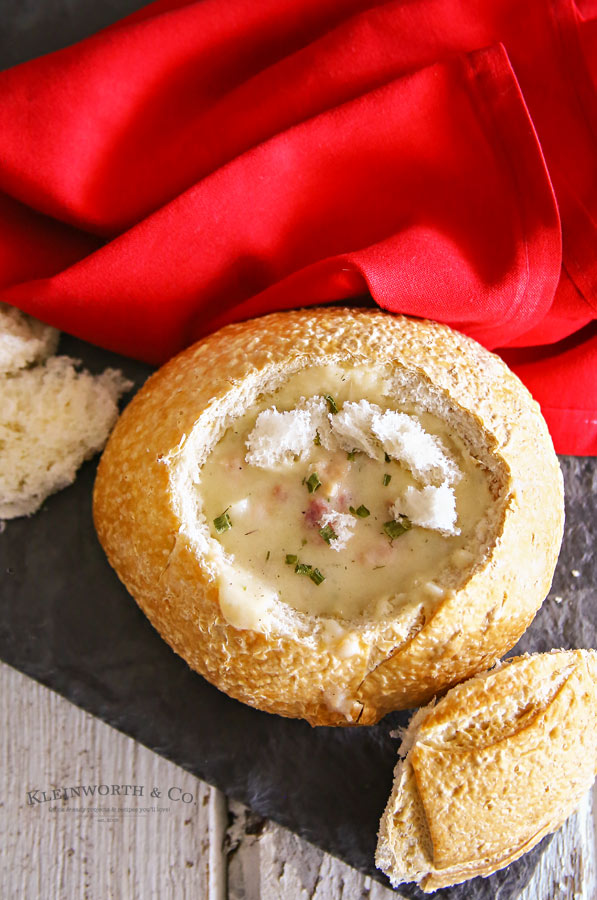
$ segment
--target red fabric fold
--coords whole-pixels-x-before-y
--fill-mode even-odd
[[[259,5],[246,0],[159,0],[84,42],[0,74],[0,298],[95,343],[157,363],[222,323],[280,308],[354,298],[368,292],[384,309],[443,320],[504,353],[548,409],[554,383],[562,401],[548,417],[559,450],[597,453],[597,392],[592,392],[593,338],[587,333],[597,308],[597,122],[594,0],[420,0],[373,3],[367,0],[263,0]],[[568,366],[585,379],[589,398],[582,401],[562,374]],[[535,344],[554,356],[554,368],[532,355]],[[572,357],[560,342],[579,336]]]
[[[231,161],[105,247],[49,280],[21,284],[5,291],[2,298],[35,314],[51,310],[53,323],[117,351],[130,352],[133,332],[136,354],[158,363],[204,332],[231,320],[280,308],[363,294],[367,288],[383,308],[447,320],[488,344],[524,331],[548,310],[559,275],[559,225],[551,189],[522,99],[503,48],[497,47],[423,69],[295,126]]]
[[[597,324],[593,322],[585,328],[563,341],[550,345],[523,351],[505,350],[501,355],[525,383],[533,395],[540,403],[556,448],[561,454],[582,455],[595,455],[597,451],[595,436],[597,424],[597,413],[595,405],[597,394]]]

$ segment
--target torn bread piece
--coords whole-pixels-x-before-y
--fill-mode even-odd
[[[83,461],[102,449],[118,414],[118,399],[133,386],[119,371],[108,369],[101,376],[79,371],[80,361],[64,356],[54,356],[60,336],[59,331],[9,305],[0,302],[0,520],[34,514],[46,497],[73,482],[78,468]]]
[[[374,416],[371,423],[372,430],[379,439],[385,453],[401,462],[411,470],[417,479],[426,484],[432,483],[437,485],[443,482],[450,483],[459,479],[460,472],[439,437],[426,432],[415,416],[391,410],[387,410]]]
[[[357,402],[346,401],[336,413],[330,414],[330,422],[333,436],[338,446],[348,452],[363,452],[372,459],[383,459],[383,450],[373,431],[373,421],[382,413],[378,406],[365,399],[361,399]]]
[[[72,483],[82,462],[101,450],[118,415],[118,401],[121,395],[133,386],[118,371],[109,369],[97,376],[77,369],[78,361],[62,356],[53,356],[44,363],[0,377],[0,447],[2,451],[2,462],[0,466],[0,520],[33,514],[48,496]]]
[[[274,407],[260,413],[254,427],[246,442],[247,449],[246,460],[249,464],[263,468],[270,468],[280,464],[290,464],[305,454],[312,446],[315,429],[310,412],[304,409],[296,409],[285,411],[279,411]]]
[[[460,533],[460,529],[456,525],[457,520],[456,499],[454,491],[448,483],[444,483],[437,487],[430,485],[426,486],[421,489],[408,485],[402,496],[396,501],[391,509],[393,517],[398,520],[400,516],[405,516],[414,524],[427,529],[436,530],[447,535],[456,535]]]
[[[415,880],[426,893],[461,882],[478,875],[486,876],[511,863],[563,823],[592,784],[597,772],[597,651],[573,650],[519,657],[456,686],[437,703],[416,712],[403,739],[392,792],[380,824],[375,864],[387,874],[394,887]]]

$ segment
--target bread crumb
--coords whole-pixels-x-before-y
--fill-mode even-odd
[[[330,525],[337,537],[330,539],[329,543],[331,548],[337,551],[344,549],[349,541],[353,536],[353,530],[355,526],[355,520],[353,516],[341,513],[333,510],[324,513],[320,521],[321,527],[325,528],[326,525]]]
[[[373,416],[372,429],[375,435],[380,439],[384,452],[401,463],[412,472],[414,476],[425,484],[458,481],[460,473],[453,460],[448,457],[439,438],[425,431],[419,422],[408,414],[387,409],[383,414]]]
[[[332,432],[339,447],[347,452],[358,451],[363,452],[373,459],[383,459],[383,452],[372,428],[374,417],[380,415],[381,411],[377,406],[364,400],[356,402],[347,401],[338,413],[330,417]]]
[[[312,447],[315,434],[315,429],[310,409],[295,409],[288,411],[278,411],[275,406],[260,413],[256,420],[255,425],[247,438],[246,447],[248,451],[245,458],[247,463],[262,468],[269,468],[279,464],[293,463],[296,458],[304,457]]]
[[[391,514],[396,520],[401,516],[407,516],[413,524],[449,535],[460,535],[460,529],[456,527],[457,516],[455,495],[453,489],[445,483],[438,487],[426,486],[420,490],[411,486],[407,487],[403,495],[397,499],[391,510]]]

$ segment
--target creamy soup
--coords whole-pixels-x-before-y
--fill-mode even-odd
[[[466,568],[475,560],[471,549],[478,545],[478,527],[492,499],[487,472],[439,417],[413,407],[397,406],[385,392],[382,376],[373,377],[369,370],[329,366],[298,372],[275,393],[259,398],[248,413],[232,422],[201,468],[198,486],[202,509],[212,537],[226,551],[220,566],[220,601],[225,618],[238,627],[259,627],[259,622],[273,602],[280,601],[301,612],[344,619],[385,617],[399,598],[416,595],[435,602],[443,596],[442,573],[448,566]]]

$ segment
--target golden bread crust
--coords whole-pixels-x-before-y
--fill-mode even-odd
[[[395,884],[416,879],[425,892],[449,886],[477,875],[487,876],[522,855],[565,821],[593,782],[597,769],[597,652],[576,650],[519,658],[453,688],[426,717],[414,737],[414,743],[401,768],[402,785],[396,785],[381,823],[377,859]],[[422,811],[428,842],[409,871],[415,857],[405,849],[398,823],[405,805],[405,785],[410,792],[407,804]]]
[[[514,644],[529,624],[548,591],[560,545],[563,526],[563,494],[561,474],[544,421],[530,394],[498,358],[467,338],[443,326],[369,310],[328,308],[292,311],[229,326],[188,348],[153,375],[125,410],[111,436],[100,463],[94,493],[94,518],[98,535],[113,568],[162,636],[191,666],[231,696],[262,709],[324,725],[373,723],[391,709],[413,706],[491,664]],[[507,476],[499,535],[489,559],[456,591],[447,593],[428,620],[416,622],[408,639],[388,645],[388,627],[380,626],[380,648],[363,639],[362,652],[340,659],[326,643],[292,634],[269,635],[231,626],[220,612],[217,587],[183,521],[171,478],[173,462],[192,436],[209,443],[210,420],[229,404],[231,391],[260,383],[267,373],[325,364],[333,359],[360,364],[367,361],[408,369],[446,399],[451,407],[465,411],[487,439]],[[342,711],[330,706],[329,694],[340,686],[345,699]]]

